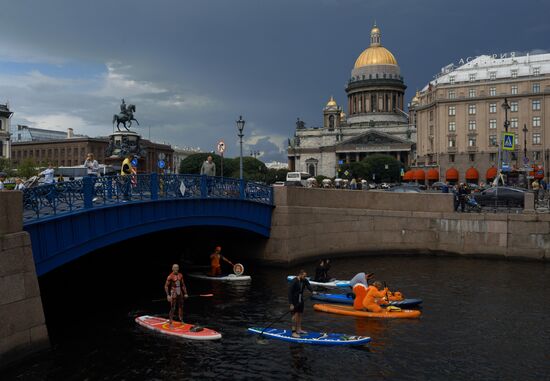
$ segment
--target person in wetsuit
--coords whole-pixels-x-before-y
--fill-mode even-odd
[[[214,253],[210,255],[211,265],[211,270],[209,274],[211,276],[220,276],[222,275],[220,259],[226,262],[232,266],[234,266],[234,264],[222,255],[221,254],[221,247],[217,246]]]
[[[188,296],[185,284],[182,275],[179,271],[179,265],[175,263],[172,267],[172,271],[169,275],[166,280],[164,289],[166,293],[167,299],[171,306],[169,315],[170,325],[172,325],[176,308],[178,311],[179,320],[183,323],[183,304],[184,298],[187,298]]]
[[[306,272],[302,269],[289,285],[288,293],[288,297],[290,305],[290,309],[292,316],[292,337],[299,338],[301,334],[305,334],[306,332],[301,330],[302,316],[304,309],[304,289],[307,288],[312,293],[314,293],[312,288],[309,282],[306,278]]]

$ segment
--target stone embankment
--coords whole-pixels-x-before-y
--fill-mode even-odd
[[[285,265],[325,256],[334,257],[340,255],[377,253],[394,254],[432,254],[443,253],[470,256],[550,260],[550,214],[536,214],[530,207],[520,214],[504,213],[454,213],[452,194],[433,194],[397,193],[378,191],[352,191],[280,187],[275,190],[275,209],[273,214],[271,236],[267,242],[260,258],[262,262]],[[533,205],[532,195],[529,195],[525,205]]]

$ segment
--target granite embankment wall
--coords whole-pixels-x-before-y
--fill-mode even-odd
[[[401,253],[444,253],[468,256],[485,256],[542,260],[550,260],[550,214],[538,214],[528,208],[521,214],[498,213],[454,213],[452,194],[431,194],[397,193],[378,191],[351,191],[282,187],[275,190],[275,207],[272,222],[271,238],[267,241],[259,259],[263,262],[284,265],[324,256],[377,253],[394,254]],[[532,194],[526,197],[526,205],[533,205]]]
[[[17,191],[0,191],[0,368],[26,355],[48,347],[49,343],[38,282],[36,274],[29,234],[23,230],[22,221],[22,193]]]

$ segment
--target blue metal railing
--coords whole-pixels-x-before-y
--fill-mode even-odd
[[[264,204],[273,205],[273,190],[271,186],[232,178],[210,177],[202,175],[179,174],[161,175],[154,173],[122,176],[87,177],[79,180],[43,185],[23,190],[24,221],[29,222],[33,220],[64,214],[72,213],[80,210],[122,203],[171,199],[202,199],[215,198],[247,200]]]

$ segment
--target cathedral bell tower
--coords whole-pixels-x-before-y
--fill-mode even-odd
[[[323,127],[327,130],[332,131],[339,128],[341,123],[341,118],[343,111],[341,107],[339,107],[332,96],[328,102],[323,110]]]

